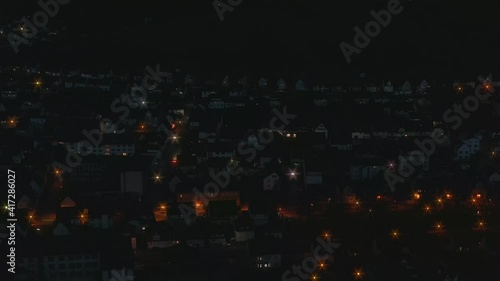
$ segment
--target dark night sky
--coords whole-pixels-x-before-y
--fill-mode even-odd
[[[452,79],[494,71],[498,64],[497,53],[500,49],[498,35],[500,2],[483,0],[473,1],[400,1],[404,8],[401,14],[393,16],[392,22],[358,55],[354,55],[352,64],[347,64],[339,48],[339,42],[353,43],[354,26],[364,27],[371,18],[369,11],[385,8],[389,1],[333,1],[277,0],[271,1],[245,0],[230,13],[225,13],[225,22],[220,22],[211,1],[133,1],[71,0],[52,21],[63,20],[72,32],[65,41],[45,48],[25,48],[15,57],[9,48],[2,48],[0,57],[5,62],[19,61],[61,63],[79,65],[139,66],[158,62],[182,68],[226,71],[237,70],[244,72],[277,71],[282,72],[295,71],[319,74],[329,77],[353,77],[364,71],[374,77],[427,77],[433,79]],[[1,3],[2,22],[32,14],[38,7],[35,1],[9,1]],[[144,25],[145,16],[153,16],[157,19],[154,24]],[[87,40],[80,37],[80,33],[88,34]]]

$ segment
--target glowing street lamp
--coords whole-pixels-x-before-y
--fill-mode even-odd
[[[390,161],[388,164],[388,168],[391,170],[392,170],[396,167],[395,166],[394,162]]]
[[[296,179],[298,174],[295,170],[290,170],[288,174],[291,180],[292,179]]]
[[[158,173],[154,175],[154,179],[155,183],[160,183],[162,178],[162,177],[160,173]]]
[[[477,227],[479,229],[484,230],[486,225],[486,223],[484,221],[480,220],[479,222],[478,220]]]
[[[361,270],[362,269],[356,269],[354,273],[355,280],[356,279],[362,279],[363,273]]]
[[[436,232],[438,232],[442,231],[444,227],[442,223],[441,222],[437,222],[439,223],[436,223],[435,228],[436,228]]]
[[[431,210],[430,206],[426,205],[428,206],[425,206],[425,209],[426,213],[430,213],[431,211]]]
[[[178,143],[180,138],[179,136],[175,135],[174,134],[171,138],[172,142]]]
[[[398,230],[393,230],[391,234],[393,239],[395,239],[399,238],[399,234]]]

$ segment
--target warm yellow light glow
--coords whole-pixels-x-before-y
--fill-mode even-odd
[[[355,270],[354,275],[356,279],[361,279],[363,274],[363,273],[360,269],[356,269],[358,270]]]
[[[418,200],[419,198],[420,200],[420,194],[416,193],[414,194],[414,198]]]
[[[161,182],[162,177],[160,173],[158,173],[154,175],[154,181],[158,183],[159,182]]]

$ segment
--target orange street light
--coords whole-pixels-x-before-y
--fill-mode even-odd
[[[357,269],[356,271],[355,269],[354,275],[355,279],[362,279],[363,273],[361,270],[362,269]]]
[[[437,224],[436,222],[436,231],[439,231],[443,230],[443,226],[442,223],[438,222]]]
[[[393,239],[397,239],[399,237],[399,233],[398,230],[393,230],[391,234]]]

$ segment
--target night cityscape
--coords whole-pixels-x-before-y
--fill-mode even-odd
[[[340,3],[319,3],[296,0],[286,1],[212,0],[208,1],[6,0],[0,4],[0,248],[2,260],[0,281],[355,281],[500,281],[500,119],[499,2],[481,0],[474,2],[387,0]]]

